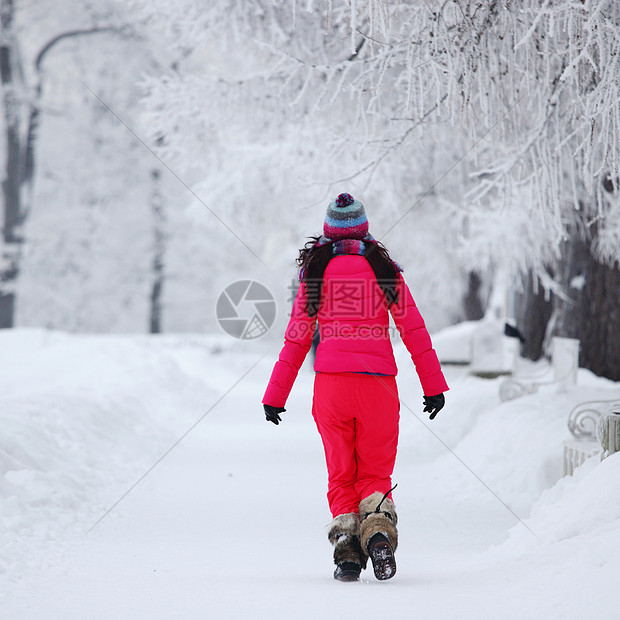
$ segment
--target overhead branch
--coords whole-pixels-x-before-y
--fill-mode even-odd
[[[46,54],[58,43],[66,39],[78,37],[80,36],[116,30],[116,28],[111,26],[103,26],[101,27],[96,27],[85,29],[78,29],[61,33],[48,41],[41,49],[37,55],[35,61],[35,68],[37,72],[40,72],[41,66]]]

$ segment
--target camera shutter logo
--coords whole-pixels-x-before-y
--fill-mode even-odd
[[[252,280],[241,280],[231,284],[224,289],[217,300],[216,309],[216,317],[221,328],[228,334],[236,338],[244,340],[250,340],[258,338],[265,334],[274,323],[276,314],[276,303],[272,294],[264,285]]]

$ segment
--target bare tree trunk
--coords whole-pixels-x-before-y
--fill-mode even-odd
[[[9,328],[13,326],[15,305],[15,290],[19,269],[19,258],[22,240],[20,230],[23,217],[21,200],[22,152],[20,133],[20,106],[16,94],[18,77],[21,73],[16,70],[17,54],[13,22],[14,13],[13,0],[0,0],[0,20],[2,32],[2,42],[0,46],[0,80],[3,96],[3,109],[6,129],[5,140],[6,163],[5,176],[2,182],[3,208],[3,231],[2,266],[0,270],[0,328]]]
[[[107,27],[98,27],[68,31],[54,37],[41,48],[35,60],[37,79],[30,103],[25,105],[16,95],[17,87],[24,88],[17,81],[22,72],[18,64],[17,42],[13,26],[14,10],[13,0],[0,0],[0,13],[2,40],[0,47],[0,81],[2,85],[3,105],[6,129],[5,149],[6,153],[6,167],[2,187],[4,213],[2,263],[0,270],[0,328],[9,328],[14,326],[16,290],[20,267],[20,262],[24,240],[23,227],[29,211],[35,167],[35,151],[40,115],[40,104],[43,88],[43,77],[42,64],[46,54],[57,44],[64,39],[113,30]]]
[[[554,302],[556,317],[553,334],[578,339],[581,345],[580,365],[589,369],[596,374],[616,381],[620,381],[620,268],[619,264],[607,265],[600,262],[592,255],[593,237],[573,235],[566,245],[563,252],[564,260],[561,273],[561,280],[565,287],[566,298],[555,297]]]
[[[479,275],[474,272],[469,272],[467,291],[463,299],[463,305],[465,317],[465,320],[472,321],[483,319],[485,312],[485,308],[483,304],[481,295],[482,281]]]
[[[541,358],[544,352],[544,343],[548,324],[552,314],[553,307],[551,295],[547,295],[541,286],[537,286],[531,271],[527,278],[524,291],[516,295],[515,314],[516,324],[524,339],[521,348],[521,356],[535,361]]]
[[[166,220],[163,200],[160,188],[160,172],[155,168],[151,173],[152,182],[151,209],[153,219],[154,251],[152,266],[153,272],[153,281],[150,299],[150,333],[162,333],[162,306],[163,289],[165,278],[165,254],[166,234],[165,230]]]
[[[615,381],[620,381],[620,267],[617,262],[614,266],[602,264],[591,257],[586,266],[586,279],[583,298],[580,329],[581,345],[581,364],[599,376],[603,376]]]
[[[35,59],[34,65],[37,77],[37,81],[34,88],[34,96],[30,104],[24,148],[23,182],[32,183],[35,166],[35,149],[40,120],[41,109],[40,104],[42,98],[44,77],[43,62],[49,52],[59,43],[65,40],[82,36],[113,31],[112,27],[94,27],[92,28],[80,29],[64,32],[50,39],[39,51]]]
[[[590,241],[580,234],[573,231],[570,238],[562,245],[562,261],[558,270],[558,278],[563,289],[564,297],[556,295],[554,301],[556,315],[553,334],[569,338],[580,338],[587,267],[588,262],[592,259],[590,253]]]
[[[556,269],[555,279],[562,289],[547,300],[541,287],[535,292],[533,277],[529,274],[525,291],[517,297],[516,313],[517,325],[526,341],[522,347],[522,355],[534,360],[542,356],[546,335],[580,339],[580,365],[599,375],[616,381],[620,380],[620,264],[604,265],[593,256],[593,251],[596,229],[592,228],[588,231],[577,223],[571,231],[571,237],[561,245],[561,258]]]

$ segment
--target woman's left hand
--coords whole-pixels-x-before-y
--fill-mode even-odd
[[[430,413],[429,419],[433,420],[439,411],[444,407],[445,403],[445,398],[442,392],[440,394],[432,396],[424,396],[424,404],[425,406],[423,411]]]

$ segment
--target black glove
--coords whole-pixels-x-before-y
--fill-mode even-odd
[[[429,420],[433,420],[439,411],[444,407],[445,403],[445,399],[443,393],[433,396],[424,396],[424,412],[430,412]]]
[[[286,411],[283,407],[276,407],[269,405],[265,404],[263,405],[266,418],[266,420],[272,422],[277,426],[281,421],[281,417],[280,419],[279,413]]]

